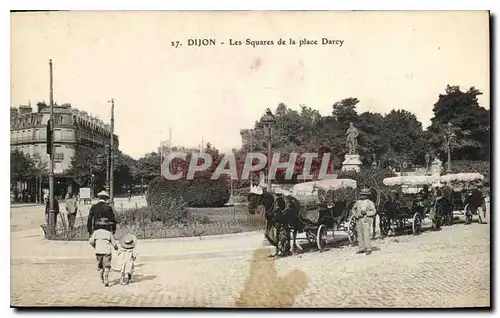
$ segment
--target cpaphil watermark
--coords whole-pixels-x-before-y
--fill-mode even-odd
[[[189,159],[187,153],[181,152],[174,152],[166,155],[162,163],[161,172],[162,176],[168,180],[178,180],[185,177],[188,180],[193,180],[197,172],[204,172],[212,166],[213,161],[211,155],[207,153],[191,153]],[[261,171],[267,167],[267,155],[260,153],[248,153],[245,158],[243,167],[240,174],[238,172],[235,154],[225,154],[210,177],[213,181],[224,175],[228,175],[232,180],[249,180],[251,172]],[[286,180],[291,180],[295,170],[297,160],[299,157],[304,159],[302,174],[297,178],[306,179],[313,179],[311,172],[314,159],[320,157],[318,153],[304,153],[300,155],[296,153],[290,153],[288,161],[280,162],[280,153],[274,153],[268,171],[270,179],[275,179],[278,169],[285,169],[286,172],[284,176]],[[322,153],[321,158],[321,163],[318,176],[320,180],[334,176],[328,173],[328,167],[331,155],[330,153]],[[174,159],[180,159],[185,162],[189,160],[189,165],[187,171],[178,171],[174,173],[171,170],[171,166]]]

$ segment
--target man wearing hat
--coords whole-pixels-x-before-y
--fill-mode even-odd
[[[95,222],[102,218],[106,218],[110,224],[109,225],[110,231],[114,234],[116,231],[116,220],[114,212],[111,206],[105,201],[109,199],[109,195],[106,191],[102,191],[97,194],[99,200],[96,204],[92,205],[88,216],[87,227],[89,235],[92,235],[95,229]]]
[[[137,239],[134,235],[130,234],[126,234],[120,239],[120,243],[122,250],[120,250],[118,254],[120,258],[121,264],[121,285],[127,285],[131,280],[134,268],[134,262],[137,257],[137,255],[134,249],[136,245]]]
[[[359,194],[359,199],[355,203],[352,209],[352,214],[356,221],[356,228],[358,244],[358,253],[366,253],[368,256],[371,252],[370,231],[370,226],[372,223],[372,219],[376,214],[376,208],[374,202],[369,199],[371,193],[369,189],[363,188]]]

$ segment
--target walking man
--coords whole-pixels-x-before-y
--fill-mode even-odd
[[[369,199],[370,195],[370,190],[365,188],[360,191],[359,198],[355,203],[352,209],[352,214],[356,221],[356,228],[358,244],[358,249],[357,253],[366,253],[367,255],[371,254],[370,227],[372,223],[372,219],[376,214],[376,208],[374,202]]]
[[[89,235],[92,235],[95,230],[95,222],[100,219],[105,218],[108,220],[110,230],[114,235],[116,231],[116,220],[114,212],[111,206],[105,201],[109,199],[109,194],[105,191],[100,191],[97,196],[99,201],[95,204],[91,206],[90,211],[88,216],[87,227]]]
[[[54,227],[57,223],[57,219],[59,215],[60,210],[59,209],[59,205],[58,200],[56,196],[54,196],[54,202],[53,206],[54,210],[54,215],[53,217]],[[49,223],[49,219],[50,215],[49,211],[50,209],[50,201],[48,198],[46,201],[45,214],[46,222],[47,226]]]
[[[74,195],[70,193],[69,198],[66,202],[66,209],[67,213],[68,227],[69,229],[73,229],[76,218],[76,217],[78,210],[78,203]]]

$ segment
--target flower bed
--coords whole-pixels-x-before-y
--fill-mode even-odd
[[[266,224],[263,216],[259,215],[249,215],[245,207],[210,208],[190,209],[188,217],[182,222],[166,224],[157,220],[151,221],[148,215],[152,214],[150,207],[141,207],[143,208],[129,210],[117,215],[118,226],[115,235],[118,238],[127,233],[131,233],[135,235],[140,239],[152,239],[217,235],[246,232],[264,229]],[[61,240],[84,241],[89,239],[86,224],[82,224],[67,232],[62,229],[58,229],[57,234],[49,239],[54,240]]]

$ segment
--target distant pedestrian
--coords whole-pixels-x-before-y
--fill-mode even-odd
[[[372,225],[372,219],[376,214],[376,208],[374,202],[369,199],[370,193],[369,189],[364,188],[360,192],[360,199],[356,201],[352,209],[352,214],[356,221],[356,228],[358,244],[358,249],[357,253],[365,253],[368,255],[371,253],[370,228],[371,223]]]
[[[99,218],[94,224],[95,230],[89,240],[90,245],[94,247],[97,263],[98,269],[100,273],[101,282],[107,287],[109,286],[109,274],[111,267],[112,252],[112,248],[118,251],[118,245],[112,234],[110,230],[111,223],[105,218]]]
[[[120,267],[121,276],[121,285],[127,285],[131,282],[134,269],[134,263],[137,257],[135,250],[134,250],[137,242],[137,238],[131,234],[125,234],[120,240],[121,251],[120,249],[118,253],[120,260],[121,269]]]
[[[100,191],[97,196],[99,200],[96,204],[92,205],[88,216],[87,227],[90,236],[95,230],[95,222],[102,218],[106,218],[110,224],[110,231],[114,234],[116,231],[116,220],[114,212],[111,206],[105,201],[109,199],[109,194],[105,191]]]
[[[128,198],[129,203],[131,200],[131,192],[129,188],[127,196]]]
[[[67,214],[68,226],[69,229],[73,229],[76,218],[76,217],[78,210],[78,203],[74,195],[70,194],[68,199],[66,202],[66,210]]]

